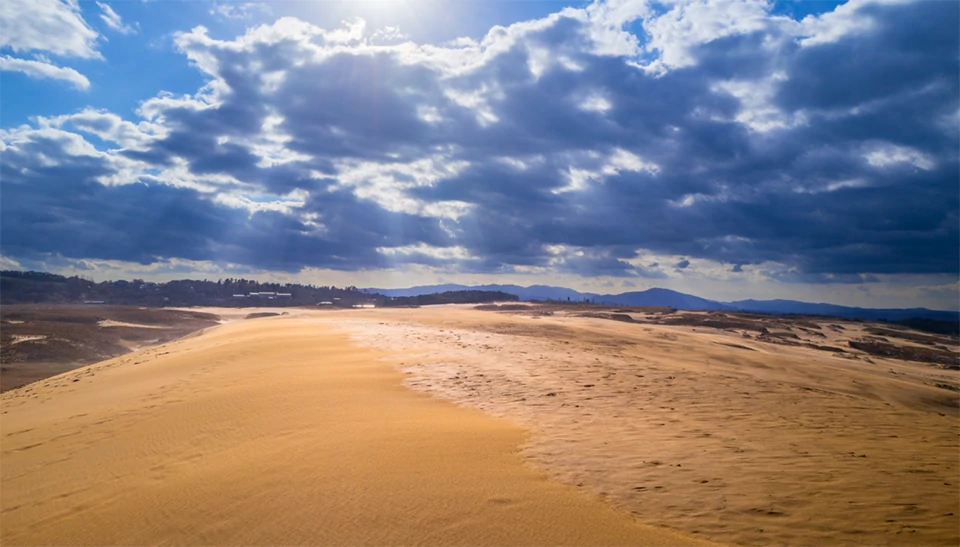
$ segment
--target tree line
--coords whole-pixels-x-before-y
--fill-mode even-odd
[[[230,278],[213,280],[178,280],[158,283],[140,279],[97,282],[81,276],[65,276],[43,272],[7,270],[0,272],[0,304],[17,304],[36,303],[61,304],[101,303],[115,305],[133,305],[153,307],[178,306],[258,307],[313,306],[351,307],[359,305],[396,306],[416,306],[433,304],[483,302],[517,300],[517,296],[496,291],[457,291],[413,297],[389,297],[376,293],[368,293],[354,286],[343,287],[263,282],[240,278]]]

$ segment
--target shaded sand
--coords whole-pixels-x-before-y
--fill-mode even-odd
[[[2,447],[0,541],[3,545],[354,545],[358,544],[451,545],[611,544],[688,545],[696,541],[664,529],[646,526],[572,486],[555,483],[522,462],[518,449],[527,433],[508,422],[402,387],[401,375],[380,359],[385,353],[356,348],[315,314],[304,314],[234,322],[166,344],[62,374],[0,396]]]
[[[830,351],[764,342],[736,331],[630,323],[585,317],[528,317],[451,307],[335,313],[329,319],[364,345],[393,348],[392,362],[406,373],[409,386],[515,421],[533,432],[521,454],[556,479],[591,490],[614,505],[660,523],[723,542],[756,545],[960,545],[960,426],[957,387],[960,372],[920,363]],[[863,336],[861,325],[829,319],[846,338]],[[828,342],[839,343],[841,335],[825,327]]]

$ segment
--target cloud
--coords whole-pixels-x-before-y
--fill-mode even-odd
[[[87,25],[81,14],[78,3],[74,0],[5,0],[0,6],[0,27],[3,31],[0,35],[0,48],[9,48],[16,53],[29,52],[46,52],[57,56],[87,58],[101,58],[100,54],[96,51],[97,32]]]
[[[100,16],[101,20],[110,28],[122,34],[133,34],[137,32],[136,29],[128,25],[124,24],[120,16],[107,4],[98,1],[96,3],[102,12]]]
[[[960,108],[960,71],[956,63],[958,5],[952,2],[856,4],[870,25],[858,25],[844,15],[797,21],[775,14],[762,2],[648,4],[611,1],[494,29],[480,39],[437,45],[385,39],[358,20],[329,30],[290,17],[254,27],[231,39],[214,38],[203,26],[174,35],[177,47],[208,81],[194,95],[159,95],[140,104],[138,120],[89,109],[2,132],[3,252],[15,258],[33,253],[148,263],[166,260],[225,261],[257,269],[325,268],[352,271],[420,264],[448,272],[565,274],[606,277],[687,278],[738,273],[789,283],[864,283],[882,274],[957,275],[960,256],[957,131],[950,123]],[[640,265],[649,256],[658,257],[655,265]]]
[[[61,80],[69,82],[78,89],[87,90],[90,86],[89,80],[75,69],[56,65],[47,58],[46,54],[64,57],[103,59],[95,47],[99,34],[84,22],[77,0],[9,0],[0,4],[0,50],[6,49],[16,53],[34,53],[34,59],[27,59],[6,55],[0,56],[0,70],[23,73],[32,78]]]
[[[43,78],[63,80],[71,83],[78,89],[85,90],[90,87],[90,83],[88,79],[76,70],[66,67],[60,67],[44,61],[20,59],[4,55],[0,57],[0,70],[6,71],[21,72],[33,78]]]
[[[48,118],[40,118],[38,121],[41,126],[58,128],[69,127],[79,132],[93,135],[102,140],[109,143],[114,143],[124,148],[134,148],[139,145],[143,145],[156,138],[163,131],[162,127],[146,122],[141,122],[137,124],[124,120],[119,116],[106,111],[96,110],[89,108],[76,113]]]
[[[256,12],[265,13],[270,13],[271,11],[269,6],[265,4],[256,2],[230,2],[226,3],[216,3],[210,11],[210,15],[217,15],[229,19],[250,19]]]
[[[409,35],[402,32],[399,27],[393,26],[388,26],[381,29],[378,29],[374,31],[370,38],[370,43],[383,44],[394,42],[401,42],[409,39]]]

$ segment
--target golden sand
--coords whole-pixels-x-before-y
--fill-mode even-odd
[[[392,348],[392,362],[407,374],[406,385],[514,421],[532,432],[521,454],[556,480],[588,489],[614,505],[649,520],[725,543],[753,545],[960,545],[960,419],[956,389],[960,373],[920,363],[881,358],[858,359],[806,347],[791,347],[748,339],[735,331],[632,323],[571,316],[531,317],[439,307],[414,310],[379,310],[329,315],[331,321],[365,345]],[[861,324],[830,320],[841,325],[844,338],[861,336]],[[839,345],[839,333],[820,343]]]
[[[576,487],[549,480],[541,471],[525,464],[517,450],[528,434],[516,424],[406,388],[382,351],[357,348],[327,320],[304,314],[229,323],[190,337],[63,374],[2,395],[2,447],[0,539],[3,545],[370,545],[526,545],[607,544],[690,545],[696,540],[665,529],[647,526]]]

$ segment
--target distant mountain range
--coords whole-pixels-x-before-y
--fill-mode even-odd
[[[468,290],[499,291],[516,295],[523,301],[540,300],[582,301],[589,299],[591,303],[631,306],[669,307],[681,310],[720,310],[780,314],[820,315],[856,319],[899,321],[914,318],[931,319],[941,321],[960,321],[960,313],[953,311],[932,310],[924,308],[896,309],[877,309],[850,307],[824,303],[811,303],[789,300],[743,300],[731,302],[719,302],[667,289],[654,288],[643,291],[614,294],[583,293],[569,288],[537,285],[527,287],[497,284],[470,286],[455,284],[442,284],[398,289],[386,289],[372,288],[363,290],[389,296],[414,296],[449,291]]]

